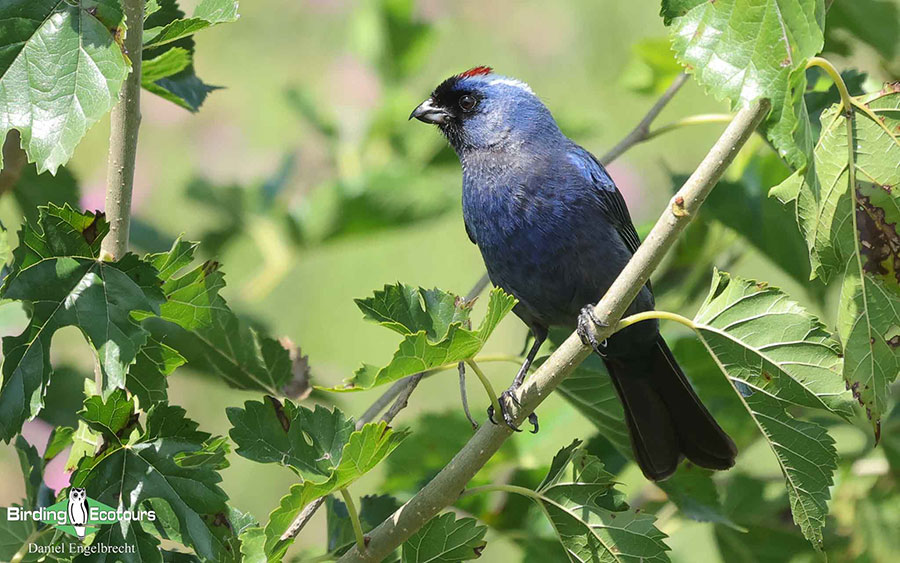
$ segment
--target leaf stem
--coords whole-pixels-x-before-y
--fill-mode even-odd
[[[470,359],[465,362],[474,371],[481,382],[485,390],[496,413],[502,412],[497,396],[490,381],[482,371],[474,359]]]
[[[522,495],[538,501],[542,500],[541,494],[531,489],[525,487],[507,484],[489,484],[481,486],[466,489],[460,496],[460,498],[476,494],[487,492],[501,492],[512,493]]]
[[[347,507],[356,539],[357,548],[363,552],[365,549],[365,539],[358,513],[351,493],[350,492],[348,487],[345,487],[339,490]]]
[[[622,319],[616,325],[614,331],[617,332],[627,327],[642,321],[653,319],[668,320],[675,321],[695,330],[696,327],[692,320],[688,318],[678,314],[665,311],[658,311],[652,310],[635,314]]]
[[[104,259],[119,260],[128,250],[131,208],[139,128],[141,122],[140,99],[141,92],[142,44],[144,13],[144,0],[123,0],[122,4],[128,28],[123,47],[131,61],[132,69],[119,94],[118,102],[111,112],[105,212],[111,229],[101,245]]]
[[[840,95],[845,116],[848,116],[852,110],[853,105],[852,100],[846,85],[839,72],[830,61],[821,57],[812,57],[807,63],[806,68],[817,67],[821,68],[827,73],[834,83],[838,90]]]
[[[714,123],[728,123],[733,119],[733,115],[717,113],[715,114],[699,114],[685,117],[669,123],[651,131],[647,135],[643,140],[647,141],[663,134],[682,127],[701,124]]]

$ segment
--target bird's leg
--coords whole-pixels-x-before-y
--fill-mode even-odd
[[[514,403],[517,407],[521,405],[515,394],[517,390],[522,384],[539,349],[547,336],[547,329],[543,327],[532,327],[532,332],[534,336],[534,341],[526,357],[525,361],[518,372],[511,386],[500,395],[499,402],[503,419],[506,424],[515,431],[521,431],[513,422],[512,417],[507,408],[507,401]],[[537,433],[539,429],[538,417],[533,411],[528,417],[529,422],[533,425],[532,433]],[[488,416],[492,423],[497,424],[493,417],[494,413],[493,404],[488,409]]]
[[[607,342],[605,338],[601,343],[596,336],[596,330],[599,328],[608,328],[609,325],[604,322],[597,317],[594,311],[594,306],[589,304],[582,308],[578,318],[576,331],[584,345],[589,345],[595,353],[602,357],[606,357],[606,350]]]
[[[477,430],[479,426],[477,422],[473,418],[469,410],[467,398],[467,394],[465,382],[466,373],[465,366],[465,362],[459,362],[458,366],[459,376],[459,381],[462,405],[466,417],[472,426],[473,430]]]

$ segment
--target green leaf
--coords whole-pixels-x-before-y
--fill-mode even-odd
[[[5,139],[8,132],[14,128],[21,133],[21,141],[30,162],[36,162],[39,172],[50,171],[55,174],[59,166],[66,163],[89,128],[112,108],[128,71],[126,59],[110,31],[122,24],[122,11],[106,2],[83,2],[75,4],[60,0],[11,0],[0,5],[0,69],[0,139]]]
[[[806,61],[820,52],[824,41],[825,10],[823,0],[719,0],[712,2],[693,0],[663,0],[662,11],[666,24],[670,25],[676,56],[705,88],[718,99],[729,99],[733,110],[762,98],[769,98],[773,105],[765,126],[767,135],[781,156],[797,170],[805,165],[813,143],[809,122],[802,96],[806,86],[805,67]]]
[[[238,5],[237,0],[201,0],[194,12],[193,17],[174,20],[166,25],[158,27],[150,27],[144,30],[144,48],[151,48],[167,44],[192,35],[197,32],[222,23],[236,22],[239,17],[237,13]]]
[[[246,401],[243,409],[231,407],[226,410],[228,418],[232,425],[229,435],[238,447],[235,453],[259,463],[278,463],[292,469],[305,480],[321,482],[328,479],[341,460],[342,451],[354,429],[354,422],[346,418],[339,409],[329,410],[318,404],[314,411],[286,400],[284,404],[272,397],[266,397],[266,402]]]
[[[26,495],[25,506],[32,507],[38,507],[38,494],[43,481],[43,476],[44,462],[34,446],[30,445],[21,435],[16,437],[15,444],[15,448],[18,455],[22,472],[25,482],[25,491]]]
[[[820,550],[833,471],[836,467],[836,455],[832,440],[824,428],[817,424],[794,419],[785,409],[794,405],[823,409],[846,417],[852,414],[838,371],[841,363],[836,347],[817,319],[805,311],[778,289],[716,271],[709,295],[694,319],[695,330],[735,389],[775,454],[784,474],[794,520],[808,540]]]
[[[48,461],[53,459],[67,447],[73,444],[75,429],[70,427],[60,426],[55,426],[52,431],[45,451],[43,455],[44,461]]]
[[[217,444],[207,433],[198,431],[196,423],[185,417],[185,411],[178,407],[161,404],[150,407],[146,419],[146,429],[142,432],[134,429],[128,436],[106,438],[106,449],[96,457],[82,459],[72,479],[73,486],[84,486],[91,498],[120,509],[137,511],[145,501],[160,499],[166,503],[177,521],[179,539],[204,559],[221,560],[225,553],[225,543],[216,527],[228,527],[226,496],[218,486],[221,478],[215,469],[203,464],[184,466],[175,461],[177,457],[187,454],[199,455]],[[93,396],[88,402],[96,403],[96,408],[86,408],[83,419],[92,426],[108,426],[109,412],[115,411],[116,401],[104,402]],[[133,533],[141,537],[143,533],[139,525],[126,521],[120,526],[109,526],[127,542]]]
[[[240,551],[243,563],[267,563],[268,561],[265,552],[265,535],[264,528],[257,526],[246,528],[239,536],[240,542]]]
[[[822,113],[822,133],[815,151],[815,166],[803,174],[797,173],[772,190],[784,200],[796,193],[797,220],[806,238],[812,264],[817,275],[826,281],[844,273],[837,324],[839,336],[844,346],[844,378],[866,410],[878,434],[879,421],[886,408],[889,386],[900,371],[900,235],[897,230],[900,219],[900,167],[896,166],[900,159],[900,93],[889,86],[886,90],[856,99],[849,122],[842,114],[840,105],[835,105]]]
[[[852,402],[840,376],[841,360],[839,347],[816,317],[808,313],[779,289],[766,284],[715,271],[709,295],[693,319],[694,329],[725,375],[733,382],[764,393],[785,404],[823,409],[847,418],[852,415]]]
[[[135,362],[130,368],[126,377],[125,388],[135,395],[143,408],[147,408],[153,404],[167,400],[167,377],[178,367],[187,361],[174,349],[157,341],[151,337],[141,349]]]
[[[290,543],[289,541],[281,541],[280,537],[288,528],[293,520],[310,502],[346,487],[372,469],[393,451],[409,433],[405,430],[395,431],[389,428],[385,422],[366,424],[359,430],[352,433],[343,448],[340,459],[327,480],[317,482],[308,480],[291,487],[289,494],[281,499],[280,506],[271,513],[266,528],[266,553],[275,560],[280,560]]]
[[[87,398],[84,403],[84,408],[81,415],[90,428],[103,434],[106,439],[113,440],[124,437],[124,431],[130,430],[136,422],[135,411],[135,405],[133,399],[129,398],[123,390],[117,389],[111,393],[106,400],[99,396],[95,395]]]
[[[491,292],[486,315],[476,331],[469,328],[471,303],[464,303],[460,298],[440,290],[426,290],[396,284],[376,293],[372,298],[356,301],[366,317],[405,336],[390,364],[380,369],[367,364],[358,369],[343,385],[328,390],[333,391],[357,391],[392,382],[409,375],[472,358],[478,353],[503,317],[511,311],[517,300],[496,287]]]
[[[628,459],[633,461],[634,457],[621,403],[602,360],[593,354],[576,368],[557,388],[566,400],[600,430],[600,434]],[[687,462],[682,464],[673,476],[664,481],[656,483],[684,515],[695,520],[717,522],[732,526],[732,522],[725,514],[709,472],[698,468]],[[550,342],[560,342],[568,335],[551,331]]]
[[[164,297],[159,290],[155,268],[130,253],[114,263],[99,260],[99,246],[109,227],[102,216],[77,212],[66,206],[61,208],[52,204],[42,210],[36,226],[27,222],[19,234],[20,245],[15,251],[12,269],[0,291],[2,298],[23,301],[31,313],[30,324],[21,335],[3,337],[4,360],[2,367],[3,380],[0,386],[0,437],[7,441],[19,431],[23,422],[40,411],[51,373],[50,348],[53,335],[60,327],[75,326],[80,330],[97,353],[106,391],[124,386],[127,370],[149,335],[132,317],[134,311],[157,312]]]
[[[148,47],[143,50],[142,84],[143,88],[192,112],[197,112],[209,93],[219,88],[205,84],[196,74],[193,63],[195,48],[194,40],[190,35],[157,47]],[[179,21],[183,21],[184,14],[174,0],[161,0],[160,8],[146,19],[145,29],[150,30],[155,29],[160,30]]]
[[[234,388],[257,391],[276,396],[284,395],[284,387],[292,380],[292,364],[289,351],[277,341],[256,331],[235,315],[219,292],[225,285],[224,277],[217,262],[206,262],[192,269],[182,272],[192,261],[197,244],[178,239],[169,252],[150,255],[146,258],[159,270],[166,301],[160,308],[160,318],[144,316],[143,326],[149,330],[156,341],[165,343],[186,359],[190,367],[218,376]]]
[[[474,518],[464,518],[456,519],[453,513],[443,513],[431,519],[402,545],[402,563],[446,562],[465,561],[479,558],[486,544],[484,538],[488,527],[478,524]]]
[[[834,441],[828,434],[825,428],[815,423],[798,420],[788,414],[783,403],[762,392],[754,391],[748,396],[742,396],[745,405],[775,454],[784,476],[794,522],[800,527],[803,534],[818,551],[823,549],[822,533],[828,511],[827,502],[830,497],[829,487],[833,484],[833,474],[837,466],[837,454],[834,448]]]
[[[668,549],[663,540],[666,536],[654,526],[654,516],[628,509],[624,494],[615,488],[614,476],[605,471],[599,459],[586,453],[577,441],[559,451],[553,460],[547,475],[536,491],[536,499],[550,521],[560,541],[572,561],[669,561],[665,553]]]

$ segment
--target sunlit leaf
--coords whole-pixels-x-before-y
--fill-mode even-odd
[[[333,391],[357,391],[388,383],[416,373],[440,366],[450,365],[475,356],[481,349],[502,318],[511,311],[517,300],[497,287],[491,292],[486,315],[477,329],[473,330],[469,318],[472,303],[465,303],[460,298],[437,289],[427,290],[396,284],[387,286],[369,299],[356,301],[366,317],[405,336],[390,364],[380,369],[367,364],[357,370],[352,378],[347,379],[344,385],[329,389]]]
[[[57,0],[10,0],[0,4],[0,139],[5,139],[8,132],[14,128],[21,133],[21,142],[30,162],[35,162],[40,173],[48,170],[53,173],[70,159],[76,146],[91,126],[108,112],[116,102],[119,91],[128,71],[126,59],[110,30],[122,24],[122,11],[109,2],[88,1],[73,3]],[[0,154],[0,169],[3,164]]]
[[[708,298],[694,318],[694,328],[724,374],[728,377],[776,456],[784,474],[793,516],[804,535],[819,550],[822,546],[822,535],[836,458],[833,442],[823,426],[793,418],[785,409],[795,405],[821,409],[845,416],[851,415],[851,405],[839,374],[841,362],[837,347],[817,319],[805,311],[778,289],[756,282],[716,272]]]
[[[131,316],[134,311],[158,312],[164,297],[160,290],[155,268],[129,253],[115,263],[99,260],[100,244],[109,227],[103,217],[52,205],[42,209],[38,224],[26,224],[19,235],[20,245],[15,251],[12,270],[0,291],[4,298],[26,302],[31,314],[30,324],[21,335],[3,337],[4,360],[2,368],[3,380],[0,389],[0,437],[7,441],[18,432],[23,422],[39,412],[51,373],[50,347],[53,334],[62,327],[76,326],[97,352],[106,390],[124,387],[127,370],[148,338],[148,332]]]
[[[805,234],[814,270],[825,282],[844,273],[837,324],[845,355],[843,375],[871,419],[877,434],[879,421],[886,408],[889,386],[900,372],[900,237],[896,228],[900,221],[900,97],[900,87],[889,85],[884,91],[859,98],[849,118],[842,115],[840,104],[822,112],[822,133],[815,151],[815,166],[804,173],[798,172],[772,190],[783,200],[796,199],[798,223]]]
[[[813,142],[808,118],[802,96],[806,86],[805,61],[821,52],[824,40],[825,11],[823,0],[718,0],[714,2],[695,0],[663,0],[662,13],[671,30],[676,56],[692,75],[718,99],[729,99],[733,110],[763,97],[772,101],[772,110],[765,124],[766,133],[780,154],[796,169],[806,164]]]
[[[359,430],[352,433],[343,447],[340,458],[327,480],[317,482],[308,480],[292,486],[288,495],[282,498],[279,506],[269,516],[269,521],[266,527],[266,552],[274,561],[280,559],[291,542],[280,540],[281,535],[287,530],[293,520],[308,503],[347,486],[372,469],[393,451],[408,434],[406,430],[396,431],[387,427],[385,422],[366,424]]]

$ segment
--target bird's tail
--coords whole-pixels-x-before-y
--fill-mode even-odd
[[[643,357],[625,359],[610,357],[605,359],[612,380],[623,405],[635,457],[645,476],[654,481],[662,480],[674,473],[683,456],[701,467],[719,470],[727,469],[733,466],[737,451],[735,444],[721,428],[699,399],[661,336]]]

